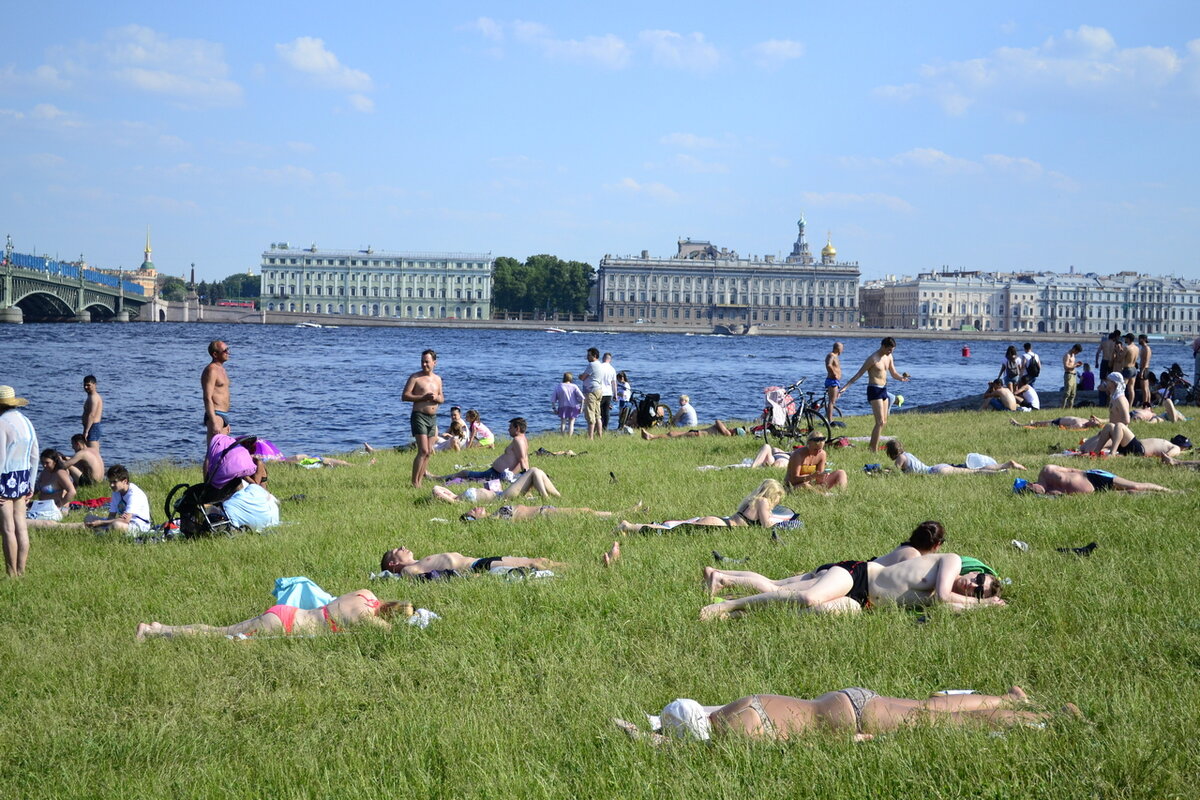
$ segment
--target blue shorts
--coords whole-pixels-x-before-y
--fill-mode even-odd
[[[841,380],[832,378],[826,378],[824,386],[826,389],[831,388],[841,388]]]
[[[867,397],[868,401],[881,400],[888,400],[888,394],[886,386],[878,386],[871,384],[867,384]]]
[[[26,497],[32,493],[31,474],[29,470],[19,470],[14,472],[0,473],[0,499],[16,499]]]
[[[86,434],[86,440],[88,443],[95,442],[99,442],[103,439],[102,432],[102,423],[98,422],[93,424]]]
[[[995,397],[990,399],[989,404],[992,409],[998,411],[1002,411],[1006,410],[1004,405],[999,398]]]
[[[465,471],[462,475],[464,480],[480,481],[499,480],[503,477],[502,473],[496,471],[490,467],[488,469],[480,471]]]

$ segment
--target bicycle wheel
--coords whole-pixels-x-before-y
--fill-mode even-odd
[[[791,424],[787,424],[783,426],[777,426],[768,422],[764,426],[764,438],[766,442],[774,447],[787,451],[791,450],[796,439]],[[789,423],[795,422],[789,418]]]
[[[761,436],[765,442],[768,441],[769,430],[771,426],[771,415],[769,411],[766,411],[759,419],[757,424],[752,430],[756,427],[755,433],[756,437]]]
[[[809,407],[804,410],[800,423],[798,432],[800,436],[805,438],[814,433],[822,433],[828,440],[832,439],[831,427],[827,419],[821,412]]]

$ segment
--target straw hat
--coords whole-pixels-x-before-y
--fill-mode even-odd
[[[16,408],[28,405],[28,399],[16,397],[14,389],[10,386],[4,385],[0,385],[0,407]]]

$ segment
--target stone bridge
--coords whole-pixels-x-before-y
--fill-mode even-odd
[[[144,296],[141,286],[88,269],[43,258],[12,254],[0,268],[0,321],[9,323],[57,321],[114,321],[123,322],[138,318],[143,312],[150,313],[152,298]]]

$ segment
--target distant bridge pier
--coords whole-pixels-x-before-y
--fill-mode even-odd
[[[92,322],[92,313],[87,309],[83,309],[70,318],[71,322],[88,323]]]
[[[22,310],[18,305],[5,308],[0,308],[0,324],[8,323],[9,324],[22,324],[24,320],[24,315]]]

